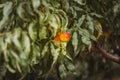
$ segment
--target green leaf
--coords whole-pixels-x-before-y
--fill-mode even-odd
[[[67,76],[67,72],[66,68],[64,64],[61,64],[59,67],[60,77],[64,80]]]
[[[68,22],[68,18],[66,13],[62,10],[57,10],[58,16],[60,17],[61,21],[61,25],[60,25],[62,30],[65,31],[67,30]]]
[[[11,49],[10,52],[11,56],[13,56],[18,63],[20,60],[19,55],[13,51]]]
[[[8,18],[10,14],[11,13],[13,8],[12,7],[13,3],[12,2],[8,2],[4,5],[3,12],[4,17]]]
[[[21,50],[21,46],[22,47],[20,42],[19,39],[21,34],[21,30],[19,29],[15,29],[12,37],[14,38],[12,40],[17,49]],[[8,35],[8,37],[9,37],[9,36]]]
[[[55,15],[50,15],[49,19],[49,23],[53,28],[57,30],[59,27],[60,21],[57,15],[53,14]]]
[[[32,4],[34,9],[38,9],[38,8],[40,5],[40,0],[32,0]]]
[[[8,70],[13,73],[17,72],[7,64],[5,65]]]
[[[55,49],[55,47],[51,42],[50,50],[51,48],[51,53],[53,57],[52,67],[54,65],[57,60],[60,53],[60,48]]]
[[[5,6],[5,2],[4,4],[0,4],[0,8],[3,8]]]
[[[28,31],[29,34],[31,39],[34,41],[37,39],[37,25],[36,27],[34,22],[33,22],[29,24]]]
[[[41,12],[39,12],[39,24],[42,25],[43,25],[45,17],[45,14]]]
[[[86,29],[79,28],[79,30],[78,30],[80,35],[83,36],[85,36],[95,41],[96,41],[96,39],[94,35],[91,35],[91,33],[88,33],[90,32]]]
[[[29,54],[31,48],[30,47],[31,43],[30,45],[30,40],[27,34],[25,33],[27,32],[23,32],[22,35],[22,48],[25,48],[23,49],[26,54]]]
[[[68,58],[68,59],[72,61],[71,55],[68,53],[66,47],[67,47],[67,43],[66,42],[62,42],[60,43],[61,47],[61,52],[60,53],[64,56]]]
[[[32,55],[30,56],[31,58],[31,65],[33,65],[39,63],[40,55],[40,53],[41,49],[39,49],[43,46],[39,45],[41,46],[38,46],[34,44],[32,44]]]
[[[75,66],[72,62],[68,61],[66,61],[67,69],[70,71],[74,71],[75,70]]]
[[[0,31],[7,26],[7,25],[9,21],[9,19],[5,17],[3,17],[3,18],[0,22]]]
[[[91,43],[91,39],[94,40],[96,40],[96,38],[92,35],[89,33],[89,31],[85,29],[79,28],[79,34],[81,35],[81,39],[83,43],[87,45],[89,48],[90,49],[92,45]]]
[[[94,22],[92,18],[91,18],[88,14],[86,18],[87,20],[87,24],[86,24],[88,29],[89,29],[90,34],[94,34]]]
[[[68,59],[72,61],[73,60],[70,54],[66,51],[64,51],[63,54],[65,54],[65,55]]]
[[[27,19],[25,17],[25,9],[23,7],[25,4],[25,2],[21,2],[23,3],[20,3],[17,9],[17,13],[21,19],[24,19],[22,20],[27,21]]]
[[[19,72],[21,73],[22,71],[18,62],[17,60],[16,62],[16,66]]]
[[[4,40],[1,36],[0,39],[0,52],[1,52],[5,49],[3,48],[5,44],[4,45]]]
[[[10,14],[12,13],[13,9],[13,3],[11,2],[5,2],[7,3],[3,4],[4,5],[3,10],[3,17],[1,21],[0,22],[0,30],[1,30],[5,27],[6,27],[9,21]]]
[[[88,30],[80,28],[79,29],[79,34],[83,36],[89,37],[89,35],[90,35]]]
[[[41,26],[41,28],[39,32],[39,39],[42,40],[42,39],[46,39],[48,34],[46,26]]]
[[[51,5],[47,2],[49,1],[44,0],[40,2],[46,7],[49,7]]]
[[[81,26],[84,21],[86,17],[87,16],[83,15],[79,18],[78,22],[79,23],[75,25],[80,26]]]
[[[83,43],[89,46],[89,49],[92,47],[90,39],[88,37],[82,36],[81,38]]]
[[[74,52],[77,53],[78,45],[78,33],[76,32],[74,32],[72,36],[72,44],[74,48]]]
[[[47,52],[49,47],[49,43],[46,43],[44,46],[40,55],[42,59],[46,54]]]
[[[28,59],[28,54],[23,51],[20,52],[22,53],[18,52],[21,54],[19,56],[22,62],[22,59],[23,61],[27,59]],[[23,62],[20,64],[26,64],[26,62]]]
[[[76,2],[81,5],[85,5],[86,4],[86,0],[73,0]]]
[[[82,8],[77,6],[73,6],[76,11],[82,11],[83,13],[84,9],[82,9]]]
[[[64,7],[66,10],[67,12],[69,10],[70,6],[69,2],[66,0],[64,0],[64,5],[65,3]],[[62,1],[62,3],[63,3],[63,2]]]
[[[3,53],[5,61],[5,62],[9,62],[8,53],[7,48],[7,44],[6,42],[4,46],[2,46],[3,51],[4,55]]]
[[[103,18],[103,16],[99,14],[92,12],[94,13],[90,13],[91,16],[95,16],[99,18]]]

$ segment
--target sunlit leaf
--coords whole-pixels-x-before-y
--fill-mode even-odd
[[[17,72],[8,65],[5,65],[10,72],[14,73]]]
[[[26,21],[28,20],[25,18],[25,9],[23,7],[25,4],[25,2],[21,3],[20,3],[17,10],[17,14],[18,14],[20,18]]]
[[[9,16],[12,10],[9,11],[9,9],[11,9],[10,5],[9,6],[5,6],[3,11],[3,17],[2,17],[2,20],[0,21],[0,31],[4,28],[7,27],[7,25],[9,21]],[[10,7],[10,8],[7,7]],[[8,10],[6,11],[6,10]],[[8,11],[8,12],[7,11]],[[7,12],[7,13],[6,12]]]
[[[67,30],[68,20],[67,14],[62,10],[57,10],[58,13],[60,17],[61,21],[61,28],[64,32],[65,31]]]
[[[20,29],[16,29],[15,28],[14,33],[13,35],[15,35],[11,37],[13,37],[13,42],[18,49],[20,50],[21,48],[21,44],[19,40],[21,33]]]
[[[8,2],[4,5],[3,12],[4,17],[8,18],[10,14],[11,13],[13,8],[12,7],[12,2]]]
[[[103,16],[99,14],[95,13],[90,13],[91,16],[95,16],[99,18],[103,18]]]
[[[38,9],[38,8],[40,5],[40,0],[32,0],[32,4],[34,8],[34,9]]]
[[[37,26],[35,26],[35,23],[30,23],[28,29],[29,34],[31,39],[34,41],[37,39]]]
[[[7,26],[9,20],[7,19],[9,18],[4,17],[3,18],[0,22],[0,31]]]
[[[22,47],[24,48],[24,52],[27,53],[31,52],[30,51],[30,47],[31,43],[30,45],[30,40],[28,36],[24,31],[22,34],[22,39],[23,37],[22,42]]]
[[[70,54],[66,51],[64,51],[63,54],[65,54],[65,55],[68,59],[72,61],[73,60]]]
[[[55,47],[51,42],[50,50],[51,48],[51,53],[53,57],[52,67],[54,65],[57,60],[60,53],[60,49],[59,48],[55,49]]]
[[[6,4],[0,4],[0,8],[3,8],[5,5]]]
[[[57,30],[59,27],[60,21],[58,17],[59,16],[54,15],[50,15],[49,19],[49,23],[53,28]]]

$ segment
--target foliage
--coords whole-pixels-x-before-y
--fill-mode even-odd
[[[33,73],[36,78],[46,78],[55,73],[55,78],[67,79],[67,77],[71,75],[77,77],[82,76],[81,79],[85,79],[84,75],[88,76],[94,74],[99,70],[106,69],[110,66],[111,62],[105,59],[93,49],[94,42],[99,41],[103,44],[104,48],[110,52],[112,48],[114,52],[118,50],[120,44],[118,35],[120,35],[119,31],[120,19],[119,13],[120,11],[119,6],[120,2],[118,0],[112,1],[92,0],[94,1],[86,0],[1,0],[0,3],[0,64],[1,70],[0,74],[5,71],[19,75],[19,79],[21,74],[23,78],[28,74]],[[57,42],[54,38],[62,32],[70,32],[70,40]],[[90,73],[86,71],[91,71],[94,73],[88,74]],[[108,43],[112,41],[112,45]]]

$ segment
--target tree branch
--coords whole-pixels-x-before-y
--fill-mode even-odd
[[[114,54],[109,53],[104,49],[102,47],[101,48],[97,42],[96,44],[96,48],[100,51],[103,56],[115,62],[120,64],[120,57],[118,56],[112,55]]]

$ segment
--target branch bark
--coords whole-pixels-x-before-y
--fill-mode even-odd
[[[113,61],[120,64],[120,57],[118,56],[112,55],[114,54],[109,53],[104,49],[101,47],[100,47],[98,43],[96,43],[96,47],[101,53],[104,57]]]

